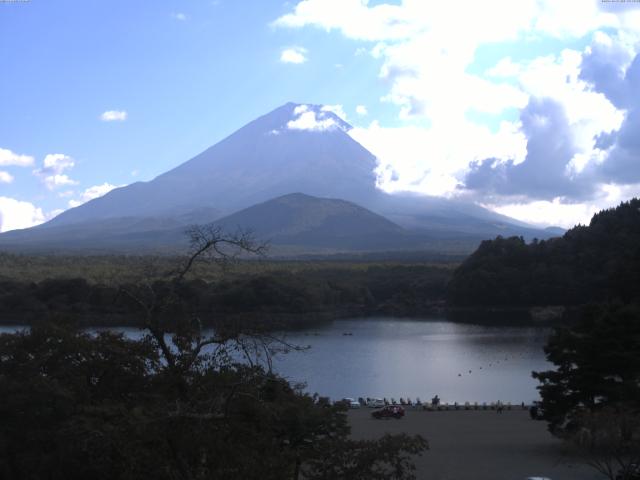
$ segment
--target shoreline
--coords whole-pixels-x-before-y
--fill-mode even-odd
[[[304,312],[211,312],[212,318],[248,323],[261,324],[271,331],[299,331],[335,321],[357,319],[378,318],[395,318],[431,321],[439,320],[463,324],[492,325],[502,326],[545,327],[563,325],[562,314],[568,307],[554,306],[508,307],[454,307],[439,305],[434,305],[430,308],[405,309],[384,307],[378,308],[367,308],[355,305],[335,309]],[[100,313],[96,312],[84,313],[70,311],[61,313],[77,320],[77,325],[83,328],[141,327],[137,315],[129,313]],[[0,326],[28,326],[42,321],[42,312],[36,314],[30,312],[23,315],[0,315]],[[209,327],[213,325],[215,321],[205,319],[202,326]]]

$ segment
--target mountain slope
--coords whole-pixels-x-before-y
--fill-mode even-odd
[[[331,126],[323,130],[304,130],[288,127],[301,115],[294,113],[303,106],[289,103],[255,120],[192,159],[146,183],[140,182],[111,191],[107,195],[65,212],[47,224],[51,226],[91,220],[129,216],[154,217],[184,213],[203,207],[215,208],[227,214],[274,197],[298,191],[313,195],[343,199],[363,203],[376,194],[374,169],[376,165],[375,157],[351,138],[346,132],[351,127],[334,114],[317,106],[307,107],[318,121],[330,122]]]
[[[272,245],[274,254],[356,252],[426,248],[431,240],[427,235],[411,233],[383,217],[353,203],[338,199],[319,198],[297,193],[283,196],[252,206],[213,222],[227,231],[250,230],[259,241],[267,241]],[[97,253],[107,251],[138,253],[145,250],[160,252],[181,252],[187,248],[186,227],[168,219],[128,217],[48,227],[37,231],[21,230],[7,233],[0,238],[0,245],[12,250],[19,249],[25,250],[36,249],[44,244],[50,253],[78,249]]]
[[[353,250],[391,249],[410,245],[409,237],[404,229],[383,217],[353,203],[338,199],[324,199],[298,193],[283,196],[248,208],[217,221],[216,224],[232,232],[235,228],[250,229],[258,237],[269,241],[275,245],[285,245],[330,248],[340,250]]]

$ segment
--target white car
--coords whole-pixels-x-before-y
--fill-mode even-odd
[[[377,398],[367,398],[367,407],[372,408],[381,408],[385,406],[383,399]]]
[[[349,408],[354,409],[361,408],[361,407],[360,403],[356,400],[352,398],[345,398],[344,401],[345,402],[348,404]]]

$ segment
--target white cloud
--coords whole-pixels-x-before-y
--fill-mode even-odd
[[[458,177],[471,161],[492,157],[516,158],[520,161],[526,156],[526,140],[517,123],[503,122],[495,133],[487,128],[467,121],[462,121],[455,130],[444,126],[423,126],[383,127],[373,121],[369,126],[351,129],[349,133],[354,139],[372,152],[378,159],[379,187],[386,191],[412,191],[445,196],[454,193],[459,182]]]
[[[11,183],[14,181],[14,177],[12,175],[5,171],[0,171],[0,183]]]
[[[625,27],[631,29],[638,26],[638,11],[618,8],[603,8],[600,0],[522,0],[515,2],[508,0],[486,0],[482,2],[427,2],[423,0],[402,0],[399,4],[381,3],[371,6],[368,0],[304,0],[298,2],[292,12],[282,16],[273,22],[273,26],[295,28],[313,26],[329,31],[336,30],[351,39],[374,41],[397,41],[407,39],[426,32],[450,33],[450,37],[454,39],[462,33],[467,33],[468,39],[492,42],[514,39],[522,33],[552,36],[560,38],[572,37],[578,38],[600,27]]]
[[[516,77],[522,72],[522,66],[512,61],[511,57],[508,56],[503,58],[493,67],[489,69],[485,72],[486,76],[491,77],[501,77],[505,78],[512,77]]]
[[[0,148],[0,166],[16,166],[23,167],[30,166],[34,164],[34,158],[30,156],[26,155],[17,154],[8,149]]]
[[[118,186],[110,184],[105,182],[104,184],[92,186],[88,188],[81,193],[79,198],[74,200],[75,199],[69,200],[68,204],[70,208],[76,207],[96,198],[103,196],[112,190],[120,187],[125,185]]]
[[[43,162],[44,168],[51,169],[54,171],[59,172],[74,167],[75,163],[73,159],[69,156],[62,154],[47,154]]]
[[[460,182],[472,161],[493,157],[518,163],[526,158],[527,140],[519,120],[513,120],[513,110],[522,111],[533,98],[549,98],[560,104],[568,119],[572,145],[576,146],[576,154],[567,167],[567,177],[587,172],[590,165],[604,162],[604,153],[595,148],[598,135],[618,130],[626,114],[580,79],[582,51],[568,49],[518,63],[508,56],[479,74],[472,67],[476,60],[479,47],[510,43],[522,44],[522,52],[533,51],[540,40],[549,40],[552,45],[581,38],[600,29],[612,29],[616,38],[636,54],[640,40],[640,10],[607,5],[598,0],[487,0],[483,2],[429,2],[414,0],[371,2],[367,0],[303,0],[295,3],[289,13],[272,22],[275,27],[300,28],[307,26],[340,33],[350,39],[368,43],[358,46],[355,55],[368,53],[381,63],[378,75],[388,90],[381,100],[398,107],[399,120],[392,129],[373,121],[368,127],[351,130],[350,134],[378,157],[381,187],[388,191],[407,190],[437,195],[457,195]],[[581,207],[563,207],[567,214],[577,216]],[[597,32],[595,41],[607,41],[606,35]]]
[[[121,110],[110,110],[102,113],[100,117],[102,121],[110,122],[115,121],[125,121],[128,117],[128,112]]]
[[[41,209],[30,203],[25,201],[21,201],[8,197],[0,196],[0,232],[5,232],[10,230],[26,228],[40,224],[47,220],[47,218]]]
[[[470,2],[466,5],[464,15],[460,15],[460,6],[455,4],[405,0],[399,5],[379,4],[371,7],[366,0],[305,0],[297,4],[292,13],[276,20],[275,25],[298,28],[309,24],[328,30],[339,30],[349,38],[378,42],[370,54],[383,60],[379,75],[389,86],[389,92],[382,100],[400,106],[400,118],[412,121],[403,126],[388,129],[373,122],[369,127],[351,130],[351,135],[379,158],[381,187],[389,191],[410,190],[437,195],[447,195],[454,192],[458,183],[457,176],[469,163],[485,154],[494,155],[505,153],[524,159],[525,143],[516,123],[505,122],[498,133],[492,133],[489,127],[468,120],[469,112],[500,114],[507,109],[525,107],[529,96],[516,86],[467,73],[467,68],[473,60],[477,46],[484,42],[513,39],[528,25],[527,6],[504,1],[494,8]],[[367,114],[366,106],[355,110],[360,115]],[[501,20],[502,14],[511,20],[507,22]]]
[[[45,185],[49,190],[53,190],[59,187],[78,184],[78,182],[72,179],[66,174],[63,172],[74,167],[75,163],[72,157],[62,154],[48,154],[44,159],[42,168],[34,170],[33,173],[37,176],[41,178]]]
[[[344,127],[338,123],[338,121],[327,114],[329,112],[343,119],[345,114],[341,105],[330,105],[322,107],[317,111],[304,104],[295,107],[293,111],[294,118],[286,123],[287,128],[291,130],[300,130],[320,132]],[[271,132],[275,134],[280,132]]]
[[[596,137],[603,132],[609,133],[620,128],[625,115],[624,111],[619,110],[602,94],[593,91],[590,86],[579,78],[582,59],[582,52],[566,49],[558,54],[537,58],[531,61],[518,64],[512,64],[508,67],[518,71],[518,82],[521,89],[532,97],[553,99],[562,106],[567,116],[576,145],[580,151],[572,163],[574,172],[580,172],[588,163],[602,161],[600,154],[594,150]],[[495,68],[504,69],[507,62],[500,61]]]
[[[291,130],[323,131],[338,128],[336,121],[332,118],[328,118],[320,120],[316,117],[316,113],[313,111],[308,111],[299,115],[297,119],[291,120],[287,123],[287,128]]]
[[[603,185],[598,196],[592,201],[571,204],[563,202],[563,198],[557,198],[550,201],[539,201],[501,205],[484,204],[484,206],[505,215],[523,220],[530,223],[542,226],[560,226],[566,228],[570,228],[580,223],[586,226],[594,214],[603,209],[615,207],[621,202],[640,195],[640,184],[621,187],[614,185]]]
[[[504,205],[497,205],[485,204],[484,206],[502,214],[528,222],[536,225],[545,226],[559,226],[565,228],[570,228],[579,223],[583,224],[588,223],[593,214],[597,212],[600,208],[595,205],[590,203],[578,204],[568,204],[562,203],[560,198],[557,198],[552,201],[537,201],[520,204],[516,203]]]
[[[57,188],[63,186],[72,185],[76,185],[80,182],[75,181],[65,174],[58,174],[45,177],[44,182],[48,189],[53,190]]]
[[[338,104],[334,105],[325,105],[321,107],[321,111],[324,112],[332,112],[346,122],[347,118],[347,117],[342,105]]]
[[[367,6],[368,0],[307,0],[297,3],[293,13],[285,15],[276,20],[272,25],[297,28],[312,24],[328,31],[333,30],[339,30],[348,37],[358,39],[373,40],[381,38],[400,38],[408,35],[412,26],[403,9],[399,6],[382,5],[371,7]]]
[[[305,48],[296,46],[283,49],[280,56],[280,61],[284,63],[301,64],[307,62],[307,51]]]
[[[53,211],[49,212],[46,216],[46,220],[48,221],[54,218],[65,211],[64,209],[54,209]]]
[[[366,106],[362,105],[357,105],[356,108],[356,113],[361,116],[366,116],[368,113]]]
[[[189,16],[187,14],[180,12],[176,13],[173,13],[172,16],[175,19],[179,21],[184,21],[188,20]]]

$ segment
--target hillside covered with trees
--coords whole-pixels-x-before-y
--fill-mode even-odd
[[[602,211],[594,215],[588,226],[579,225],[566,232],[562,237],[526,243],[522,237],[502,238],[484,241],[479,247],[454,273],[448,287],[448,303],[457,306],[487,306],[578,305],[593,302],[618,301],[623,303],[638,302],[640,298],[640,198],[621,203],[617,208]]]

